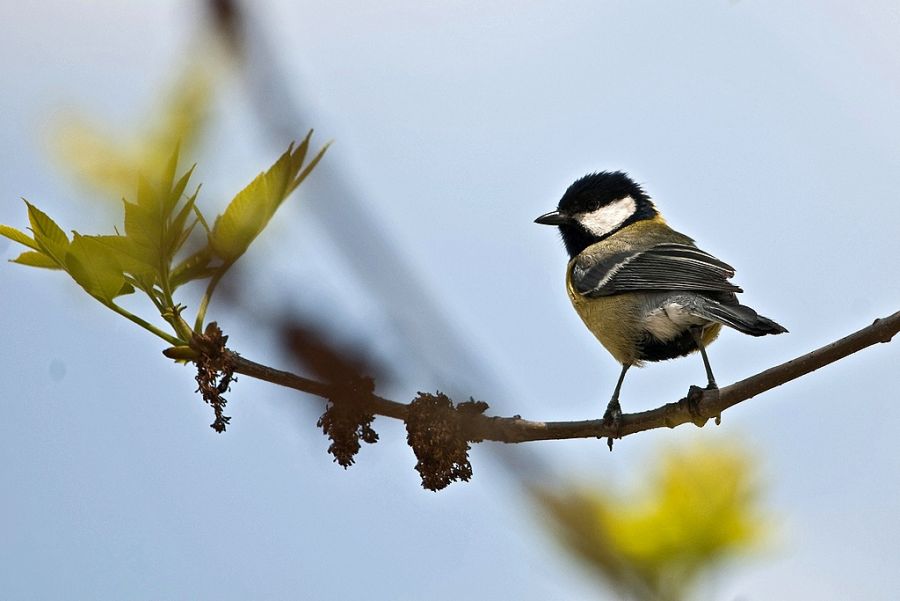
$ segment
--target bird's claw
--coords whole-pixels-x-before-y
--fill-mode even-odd
[[[719,388],[715,380],[711,379],[707,385],[704,390],[708,391],[715,390],[717,391]],[[714,416],[714,420],[716,425],[717,426],[721,425],[721,413]]]
[[[612,429],[616,435],[608,437],[608,448],[612,452],[614,438],[621,438],[621,419],[622,413],[620,404],[618,400],[614,398],[609,403],[603,417],[603,425]]]
[[[699,407],[699,402],[702,400],[705,390],[711,389],[709,387],[705,388],[701,388],[695,385],[691,385],[685,400],[692,422],[699,427],[702,427],[709,418],[702,416]]]
[[[699,427],[705,425],[709,418],[702,415],[699,406],[700,401],[702,400],[706,391],[718,390],[718,387],[713,379],[705,388],[701,388],[695,385],[691,386],[685,400],[692,422]],[[721,425],[721,413],[714,417],[716,425]]]

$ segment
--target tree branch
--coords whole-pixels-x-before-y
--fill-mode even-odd
[[[490,440],[511,443],[556,439],[621,437],[647,430],[664,427],[672,428],[690,422],[700,425],[738,403],[795,379],[877,343],[888,343],[900,330],[900,311],[887,317],[876,319],[874,323],[834,342],[794,359],[717,390],[692,389],[697,393],[651,410],[621,415],[618,430],[600,419],[562,422],[531,421],[516,417],[494,417],[477,414],[460,414],[462,428],[469,440]],[[230,358],[235,372],[325,398],[332,398],[341,390],[335,386],[255,363],[230,351]],[[366,410],[378,415],[405,420],[410,406],[372,394],[359,399]]]

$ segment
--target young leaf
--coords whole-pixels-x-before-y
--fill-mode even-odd
[[[261,173],[247,186],[236,195],[223,214],[216,219],[210,240],[213,250],[227,263],[232,262],[243,254],[255,238],[264,228],[285,196],[288,184],[294,175],[291,168],[292,151],[290,147],[267,172]]]
[[[309,175],[319,162],[332,143],[328,142],[325,146],[324,145],[316,155],[300,173],[292,183],[288,193],[293,191]]]
[[[76,282],[80,285],[90,294],[102,300],[110,301],[117,296],[127,290],[125,278],[121,267],[113,254],[108,247],[90,236],[82,236],[76,233],[66,256],[66,262],[67,270]]]
[[[26,251],[21,254],[15,259],[11,259],[10,262],[35,267],[51,269],[61,269],[60,265],[53,259],[44,253],[37,251]]]
[[[156,215],[160,215],[162,204],[160,201],[160,196],[155,188],[145,175],[140,174],[138,178],[138,184],[136,198],[136,204],[146,209]]]
[[[58,262],[61,266],[65,266],[65,258],[69,245],[69,241],[63,230],[50,218],[33,205],[25,201],[28,208],[29,219],[34,238],[40,249]]]
[[[193,209],[198,221],[206,232],[208,237],[211,233],[211,229],[208,224],[206,220],[198,208],[194,204]]]
[[[196,166],[195,163],[189,170],[185,172],[179,180],[170,188],[168,202],[166,209],[167,216],[173,212],[184,192]],[[195,197],[199,191],[199,186],[194,195]]]
[[[269,189],[264,174],[260,174],[253,182],[233,199],[224,213],[216,219],[209,241],[215,253],[227,263],[233,262],[243,254],[255,238],[264,228],[268,221],[269,203],[267,196]]]
[[[169,257],[174,257],[186,241],[198,221],[194,221],[189,227],[185,225],[188,217],[195,208],[195,203],[199,188],[196,192],[188,198],[183,206],[171,221],[168,228],[166,244],[166,250]]]
[[[156,214],[152,210],[138,204],[125,201],[124,205],[125,213],[124,221],[126,237],[133,242],[136,251],[140,253],[142,260],[148,264],[157,265],[161,263],[160,245],[161,239],[161,222]]]
[[[185,227],[188,217],[192,211],[196,212],[195,204],[197,193],[188,198],[182,207],[176,213],[176,209],[193,170],[193,166],[174,183],[174,169],[177,162],[177,151],[171,158],[162,182],[162,190],[157,188],[146,177],[140,177],[138,183],[137,202],[125,201],[125,233],[132,246],[129,252],[134,258],[155,268],[157,272],[165,265],[170,264],[173,258],[187,238],[193,226]]]
[[[212,251],[208,246],[204,248],[185,259],[174,268],[170,276],[170,283],[174,289],[190,281],[211,277],[217,268],[209,267],[212,260]]]
[[[155,262],[150,262],[152,259],[145,249],[139,246],[131,239],[126,236],[112,235],[101,235],[89,237],[106,248],[106,251],[112,254],[124,272],[139,278],[143,281],[156,281],[160,269]]]
[[[196,167],[196,162],[187,170],[171,188],[173,195],[179,199],[184,192],[190,179],[191,178]]]
[[[299,183],[298,178],[309,139],[309,135],[296,150],[291,146],[268,171],[260,174],[246,187],[236,195],[223,214],[217,218],[209,238],[212,249],[227,264],[232,263],[244,253],[256,237],[261,233],[280,205]]]
[[[159,185],[161,190],[168,191],[172,190],[178,163],[180,151],[180,142],[176,142],[174,150],[170,156],[163,170]],[[166,213],[170,212],[176,203],[181,194],[179,193],[168,198],[165,208]]]
[[[36,251],[40,251],[40,247],[38,245],[33,239],[23,232],[12,227],[0,224],[0,235],[26,246]]]
[[[314,130],[310,129],[293,154],[292,158],[298,166],[303,164],[306,156],[313,131]]]

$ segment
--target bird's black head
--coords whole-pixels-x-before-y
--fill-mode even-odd
[[[657,215],[654,205],[642,188],[621,171],[608,172],[604,171],[587,175],[574,182],[567,190],[559,202],[557,210],[538,217],[535,223],[558,226],[570,257],[574,257],[590,245],[602,240],[630,224],[643,219],[650,219]]]

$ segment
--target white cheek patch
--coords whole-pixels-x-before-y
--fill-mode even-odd
[[[601,237],[613,231],[636,212],[636,203],[632,197],[627,196],[591,212],[578,214],[574,217],[589,231],[597,237]]]

